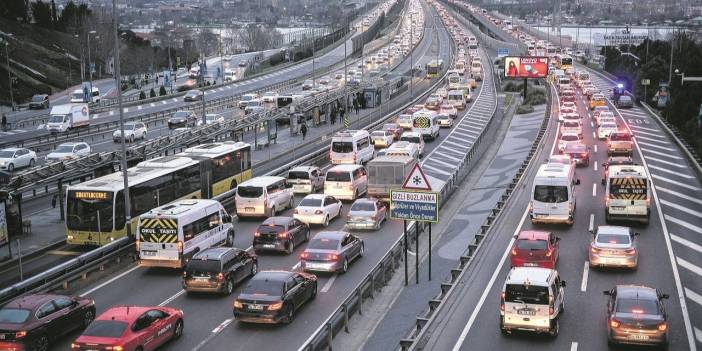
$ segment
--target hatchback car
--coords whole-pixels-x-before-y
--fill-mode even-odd
[[[394,139],[394,134],[388,131],[382,130],[377,130],[370,133],[371,140],[375,147],[377,148],[390,146],[393,142],[395,138]]]
[[[148,343],[149,350],[154,350],[171,340],[181,338],[184,329],[183,312],[179,309],[162,306],[147,307],[143,306],[116,306],[108,309],[95,319],[90,325],[71,345],[72,350],[86,351],[91,350],[143,350],[147,339],[151,339]]]
[[[46,94],[38,94],[33,96],[29,103],[29,109],[46,109],[50,107],[49,96]]]
[[[363,256],[364,252],[364,244],[362,239],[347,232],[341,231],[321,231],[310,241],[305,250],[301,255],[301,266],[304,271],[339,272],[344,273],[348,271],[349,263],[354,260]]]
[[[387,219],[387,206],[382,202],[377,199],[371,198],[372,199],[363,198],[361,199],[357,199],[352,205],[347,215],[346,226],[347,229],[372,229],[376,230],[380,228],[381,224]]]
[[[560,238],[550,232],[540,231],[522,231],[514,238],[516,239],[511,251],[511,267],[540,267],[544,268],[555,269],[559,254],[559,246]]]
[[[309,224],[320,224],[327,228],[329,222],[340,215],[342,210],[342,202],[332,196],[321,194],[310,194],[304,197],[294,210],[293,217],[301,222]]]
[[[197,115],[192,111],[177,111],[168,119],[167,123],[169,129],[173,129],[177,128],[182,127],[196,126],[198,121]]]
[[[48,294],[34,294],[20,297],[11,301],[0,308],[0,350],[49,350],[50,344],[62,336],[75,330],[87,328],[95,318],[95,305],[93,300],[87,297],[78,297]]]
[[[186,264],[183,270],[182,285],[187,292],[218,292],[227,295],[231,294],[235,285],[249,277],[256,274],[258,270],[258,264],[257,257],[245,250],[235,248],[219,247],[214,247],[203,250],[194,255]]]
[[[71,142],[61,144],[53,151],[46,156],[46,161],[64,161],[73,159],[81,157],[90,154],[91,150],[90,145],[84,142]]]
[[[184,100],[185,102],[198,101],[202,100],[204,96],[204,92],[200,90],[189,90],[184,96]]]
[[[310,227],[296,218],[277,216],[268,218],[255,230],[253,242],[253,248],[257,254],[264,250],[281,251],[290,254],[294,251],[296,246],[310,240]]]
[[[591,267],[619,267],[636,268],[638,261],[638,252],[635,238],[640,234],[631,231],[630,227],[614,226],[599,226],[593,234],[589,250],[589,263]]]
[[[449,115],[443,114],[439,114],[441,115],[437,115],[437,124],[438,124],[440,128],[451,128],[453,124],[453,120]]]
[[[133,142],[138,139],[144,140],[147,134],[147,129],[146,125],[142,122],[128,122],[124,124],[124,130],[125,140],[129,142]],[[122,138],[122,134],[121,130],[117,130],[113,132],[113,142],[121,142]]]
[[[576,166],[582,166],[586,167],[589,166],[590,156],[590,150],[585,144],[578,142],[575,142],[566,144],[563,154],[568,156],[575,162]]]
[[[25,167],[32,167],[36,164],[37,157],[35,152],[25,148],[9,148],[0,150],[0,169],[6,170],[9,172],[13,172],[15,169]]]
[[[311,274],[285,271],[261,271],[251,278],[246,286],[233,303],[233,313],[235,318],[241,322],[248,323],[289,323],[293,321],[295,312],[309,301],[315,299],[317,292],[317,277]]]
[[[603,293],[608,296],[607,309],[608,344],[623,344],[656,345],[666,347],[668,343],[668,317],[663,300],[668,299],[669,295],[662,293],[657,289],[638,285],[618,285]]]

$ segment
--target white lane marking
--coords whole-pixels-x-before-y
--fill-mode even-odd
[[[124,109],[123,107],[123,112],[126,113],[128,113],[129,109],[125,107]]]
[[[230,318],[230,319],[225,320],[218,326],[212,330],[212,333],[216,334],[220,332],[230,324],[233,322],[234,318]]]
[[[700,267],[680,257],[676,257],[678,264],[679,265],[696,274],[701,277],[702,277],[702,267]],[[701,298],[700,303],[702,306],[702,300]]]
[[[161,105],[166,105],[167,103],[165,100],[160,102],[163,104]]]
[[[695,327],[693,327],[694,329],[695,336],[698,342],[702,343],[702,330],[699,329]]]
[[[456,165],[454,164],[442,161],[435,158],[428,160],[428,162],[434,162],[440,164],[444,166],[449,167],[449,169],[457,168],[456,167]]]
[[[408,254],[413,255],[411,256],[416,256],[416,253],[410,250],[407,250]]]
[[[112,116],[115,114],[114,110],[110,110],[112,111],[109,111],[109,115]]]
[[[668,153],[657,151],[646,148],[640,147],[641,150],[647,153],[650,153],[662,156],[673,159],[679,160],[683,160],[683,158],[679,156],[672,155]]]
[[[155,107],[155,103],[150,103],[150,107]]]
[[[323,293],[325,293],[329,291],[337,276],[337,274],[334,274],[329,278],[320,291]]]
[[[440,174],[447,175],[451,175],[451,173],[445,171],[432,166],[431,165],[423,164],[422,167],[424,167],[427,169]]]
[[[654,174],[652,174],[651,177],[664,182],[672,184],[689,189],[695,191],[702,191],[702,189],[698,187],[693,186],[680,182],[667,178]]]
[[[655,132],[661,132],[661,130],[652,128],[645,127],[637,125],[631,125],[630,127],[635,129],[636,130],[641,129],[650,131]]]
[[[590,123],[592,128],[594,128],[594,122],[591,121]]]
[[[652,138],[639,135],[637,135],[634,137],[638,140],[642,139],[647,141],[652,142],[663,144],[670,145],[670,143],[664,140],[662,140],[659,138]]]
[[[142,110],[143,107],[140,105],[138,105],[137,108],[138,110]]]
[[[570,351],[577,351],[578,347],[578,342],[572,342],[571,344]]]
[[[667,214],[664,215],[664,216],[666,220],[670,221],[674,223],[684,227],[692,231],[702,234],[702,228],[699,227],[690,223],[671,216]]]
[[[667,161],[654,157],[649,156],[645,156],[645,158],[653,161],[662,163],[679,168],[687,168],[686,165],[680,165],[682,164]]]
[[[672,240],[675,241],[680,244],[698,252],[702,255],[702,246],[699,245],[693,242],[671,233],[670,235]]]
[[[179,101],[175,98],[171,99],[175,102],[177,102]]]
[[[480,298],[478,304],[472,313],[466,325],[462,331],[452,350],[453,351],[459,351],[465,340],[483,305],[499,274],[500,274],[501,268],[504,264],[510,252],[515,240],[513,237],[508,244],[497,267],[494,271],[489,282]],[[518,234],[522,227],[528,214],[528,208],[526,208],[520,221],[513,235],[514,237]]]
[[[593,131],[592,133],[593,139],[597,139],[596,133]]]
[[[638,142],[640,145],[644,145],[648,147],[651,147],[663,150],[672,151],[678,151],[674,148],[667,147],[656,145],[647,141],[640,141]]]
[[[160,303],[158,306],[164,306],[170,303],[177,298],[185,293],[186,291],[184,288],[177,293]]]
[[[102,283],[93,288],[86,291],[79,295],[82,297],[86,296],[102,288],[123,277],[139,268],[138,264],[128,270]]]
[[[597,162],[593,162],[593,167],[595,172],[596,171],[598,170],[598,166]]]
[[[597,153],[598,150],[597,145],[596,143],[593,147],[594,149],[594,153]]]
[[[596,197],[597,188],[597,184],[595,183],[593,183],[592,194],[593,197]]]
[[[695,302],[701,306],[702,306],[702,296],[698,294],[692,290],[686,287],[685,289],[685,293],[686,297]]]
[[[655,169],[659,171],[675,175],[683,178],[690,179],[694,179],[695,177],[677,172],[669,170],[669,169],[653,165],[649,165],[649,168]]]
[[[594,214],[591,213],[589,222],[588,231],[594,231]]]
[[[660,202],[664,205],[674,208],[680,211],[685,212],[692,215],[697,217],[698,218],[702,218],[702,212],[696,211],[680,205],[661,199]]]
[[[581,292],[586,292],[587,288],[588,279],[589,273],[589,262],[585,260],[584,265],[582,279],[581,284],[581,288],[580,286]]]
[[[640,130],[636,130],[635,133],[631,133],[635,135],[641,134],[648,135],[650,135],[648,136],[663,138],[664,136],[660,134],[656,133],[646,132]]]
[[[674,191],[663,187],[657,186],[656,185],[656,190],[660,190],[661,191],[681,198],[702,205],[702,200]]]

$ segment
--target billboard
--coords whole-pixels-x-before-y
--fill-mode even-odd
[[[548,57],[526,56],[515,57],[513,56],[509,56],[505,58],[505,76],[508,78],[546,78],[548,73]]]

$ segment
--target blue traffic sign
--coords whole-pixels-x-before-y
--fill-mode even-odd
[[[500,57],[504,57],[509,55],[509,51],[508,48],[498,48],[497,51],[497,56]]]
[[[439,197],[438,193],[431,192],[400,190],[391,190],[390,203],[390,217],[393,219],[418,221],[421,222],[438,222]]]

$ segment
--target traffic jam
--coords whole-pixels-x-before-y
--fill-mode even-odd
[[[65,337],[71,337],[71,350],[145,351],[155,349],[171,341],[188,335],[188,327],[196,329],[201,321],[190,316],[210,310],[214,314],[226,308],[232,317],[215,327],[218,334],[232,322],[243,324],[290,324],[303,312],[305,324],[319,321],[308,310],[320,293],[344,293],[335,286],[354,283],[343,281],[358,263],[368,268],[373,262],[363,262],[363,256],[376,249],[373,257],[383,256],[374,244],[390,231],[401,233],[401,224],[388,222],[390,189],[400,188],[409,171],[441,140],[441,129],[452,129],[453,120],[466,118],[483,73],[476,38],[458,26],[440,4],[434,4],[456,45],[455,58],[443,84],[424,98],[372,130],[343,130],[330,137],[328,163],[323,166],[302,165],[291,168],[285,176],[253,176],[250,144],[227,142],[203,144],[189,148],[180,154],[148,160],[129,169],[133,222],[137,235],[137,264],[109,280],[76,295],[44,294],[25,295],[0,308],[0,347],[4,350],[47,350],[66,343]],[[112,174],[67,188],[68,239],[94,245],[109,242],[104,231],[116,233],[125,226],[125,216],[119,204],[123,190],[119,185],[121,174]],[[409,4],[411,15],[403,18],[402,31],[395,39],[391,55],[404,54],[403,48],[413,46],[424,36],[425,14],[418,0]],[[128,305],[131,294],[146,294],[147,302],[155,284],[179,289],[163,302],[145,306]],[[206,196],[199,185],[209,183],[208,197],[236,188],[233,210]],[[425,65],[426,79],[444,76],[444,60],[431,60]],[[100,306],[97,291],[122,302],[113,306]],[[145,137],[146,132],[136,125],[129,139]],[[197,174],[202,167],[212,167],[207,179]],[[382,52],[365,67],[380,65]],[[168,180],[173,178],[182,179],[176,186]]]

